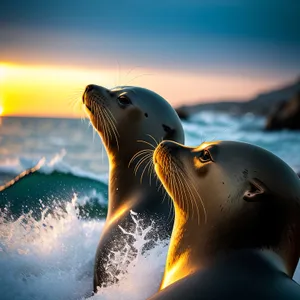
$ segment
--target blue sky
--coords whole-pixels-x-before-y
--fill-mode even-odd
[[[262,78],[269,87],[274,83],[289,81],[300,75],[300,32],[299,28],[300,8],[300,0],[247,0],[243,1],[233,0],[199,0],[173,1],[169,0],[137,1],[133,0],[123,1],[94,0],[90,1],[65,0],[39,1],[35,0],[17,1],[2,0],[0,6],[0,61],[24,64],[67,66],[100,70],[98,69],[111,67],[116,69],[119,65],[124,68],[140,67],[172,72],[187,72],[196,76],[214,75],[227,76],[239,76],[247,79]],[[249,89],[248,93],[261,89],[257,84],[257,89]]]
[[[55,63],[55,58],[60,62],[92,65],[94,57],[99,64],[115,59],[132,63],[161,65],[168,67],[195,69],[199,68],[238,68],[249,67],[255,70],[264,68],[292,73],[300,69],[300,33],[298,23],[300,15],[300,1],[261,1],[253,0],[239,1],[235,0],[173,1],[68,1],[6,1],[1,1],[0,20],[1,56],[6,59],[26,60],[26,54],[31,61]],[[20,49],[26,52],[22,55]]]

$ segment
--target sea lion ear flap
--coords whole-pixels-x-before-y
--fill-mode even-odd
[[[259,179],[255,178],[254,178],[249,181],[250,186],[248,190],[244,193],[243,199],[246,201],[251,202],[259,202],[264,201],[268,198],[269,190]]]

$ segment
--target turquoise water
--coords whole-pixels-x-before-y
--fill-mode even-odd
[[[98,240],[104,223],[107,200],[108,159],[100,139],[94,132],[88,121],[61,119],[2,118],[0,120],[0,185],[3,185],[25,170],[39,165],[39,170],[24,178],[8,189],[6,193],[0,191],[0,205],[2,212],[0,216],[0,291],[1,299],[81,299],[91,290],[93,261]],[[238,140],[253,143],[272,151],[293,167],[295,171],[300,171],[300,131],[296,132],[285,131],[268,133],[263,131],[264,119],[249,114],[242,117],[210,112],[202,112],[183,124],[186,135],[186,145],[197,145],[204,141],[221,140]],[[145,299],[157,290],[164,267],[167,246],[165,241],[159,244],[147,254],[138,256],[138,261],[129,266],[128,273],[123,275],[121,284],[106,289],[95,295],[92,299]],[[78,217],[81,208],[92,203],[97,204],[98,212],[87,217]],[[16,209],[14,219],[7,219],[8,211],[3,208],[10,202],[23,203],[22,208],[10,205],[10,209]],[[136,248],[141,249],[144,242],[136,229]],[[53,199],[63,201],[64,207],[55,204],[50,208]],[[300,274],[296,274],[295,278],[300,282]],[[51,208],[53,215],[46,214]],[[124,268],[118,261],[119,268]],[[36,218],[36,210],[40,214]],[[26,213],[20,213],[19,208]]]
[[[0,183],[4,183],[3,176],[10,177],[18,174],[25,169],[33,166],[43,157],[57,169],[63,169],[68,170],[75,174],[95,178],[107,178],[108,166],[107,156],[100,139],[89,124],[88,120],[68,119],[10,118],[1,117],[0,122]],[[300,132],[283,131],[279,132],[263,132],[264,119],[250,115],[241,117],[207,112],[203,112],[194,116],[190,123],[183,123],[186,135],[186,144],[196,145],[205,140],[238,140],[253,143],[268,149],[283,159],[296,170],[300,171]]]

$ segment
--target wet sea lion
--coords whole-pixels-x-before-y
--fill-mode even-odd
[[[300,248],[300,182],[295,172],[282,160],[268,151],[256,146],[240,142],[225,141],[205,143],[196,148],[188,147],[169,141],[164,141],[156,148],[153,158],[156,173],[173,200],[175,211],[175,220],[164,275],[159,292],[150,299],[169,299],[300,299],[300,286],[291,279],[299,260]]]
[[[166,139],[184,143],[184,132],[179,118],[175,111],[167,101],[157,94],[144,88],[129,86],[118,87],[110,90],[96,85],[88,85],[83,95],[83,101],[89,117],[93,125],[99,134],[107,151],[109,159],[109,192],[107,220],[96,253],[94,272],[94,291],[96,292],[98,286],[105,286],[116,281],[117,272],[114,266],[107,267],[109,257],[116,246],[122,249],[124,236],[118,226],[128,230],[133,223],[130,214],[131,210],[146,218],[144,226],[149,225],[154,221],[158,231],[157,237],[164,238],[171,235],[173,222],[168,218],[171,204],[163,200],[163,191],[158,189],[160,183],[151,180],[151,175],[148,171],[151,166],[155,142]]]

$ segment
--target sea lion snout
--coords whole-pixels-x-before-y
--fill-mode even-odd
[[[90,84],[91,85],[87,85],[83,94],[82,99],[83,103],[92,114],[95,114],[101,107],[106,106],[107,106],[107,95],[109,94],[109,90],[101,86]],[[97,108],[98,105],[100,105],[100,108]]]
[[[166,141],[162,141],[156,148],[154,152],[153,159],[154,164],[159,163],[160,160],[162,160],[162,157],[168,156],[171,155],[171,156],[175,154],[180,148],[180,145],[175,142],[168,140],[164,140]]]
[[[87,104],[88,94],[91,93],[94,89],[95,85],[91,84],[89,85],[87,85],[83,94],[82,97],[83,104]]]
[[[96,85],[92,84],[88,84],[90,85],[87,85],[83,94],[83,101],[85,104],[85,99],[90,95],[88,94],[95,93],[99,96],[105,96],[107,94],[111,95],[112,92],[109,90],[101,86]]]
[[[89,93],[90,92],[94,89],[95,85],[91,84],[89,85],[87,85],[85,89],[85,93]]]
[[[160,143],[160,147],[161,147],[170,154],[172,154],[172,153],[180,148],[179,144],[178,144],[175,142],[169,140],[165,140],[167,141],[164,141]]]

